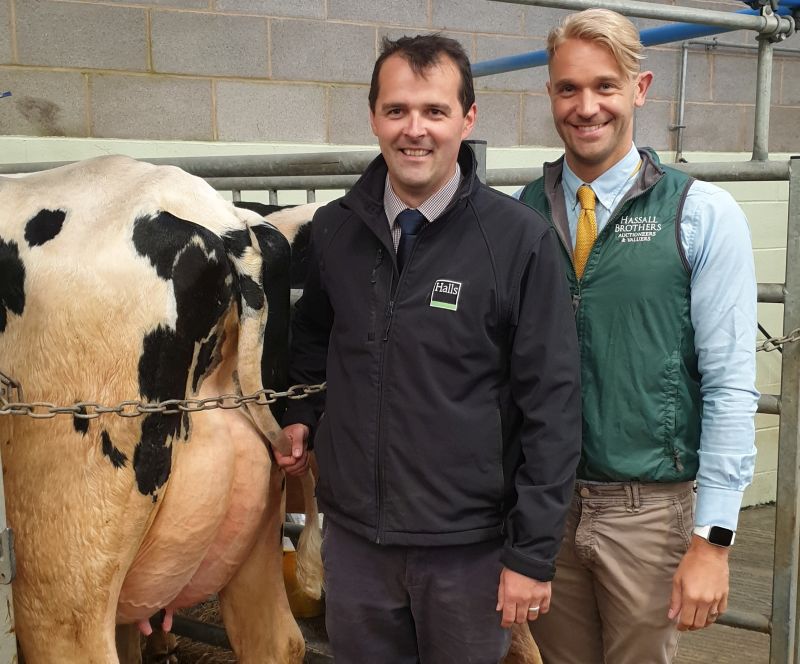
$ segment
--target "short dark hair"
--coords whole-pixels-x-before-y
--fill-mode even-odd
[[[472,73],[469,59],[462,45],[456,40],[435,33],[410,37],[405,36],[393,41],[384,37],[381,44],[381,52],[374,66],[369,93],[369,107],[374,114],[379,89],[379,73],[386,59],[396,54],[405,58],[413,72],[420,76],[424,76],[427,69],[441,63],[443,55],[448,57],[455,65],[460,75],[461,81],[459,92],[459,98],[465,117],[475,101]]]

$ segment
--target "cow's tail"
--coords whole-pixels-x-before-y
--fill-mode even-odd
[[[315,481],[313,474],[310,470],[301,479],[301,483],[305,508],[305,525],[299,539],[296,558],[296,570],[298,582],[303,591],[314,598],[318,598],[322,595],[323,581],[323,572],[321,554],[321,548],[322,536],[320,527],[318,507],[314,493]]]

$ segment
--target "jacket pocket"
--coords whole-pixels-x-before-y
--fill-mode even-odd
[[[690,489],[685,493],[676,496],[671,499],[676,518],[676,528],[678,533],[681,537],[684,545],[683,552],[687,551],[691,543],[692,533],[694,521],[694,491]]]
[[[678,396],[680,373],[679,369],[680,359],[678,351],[673,351],[666,361],[664,371],[664,383],[662,393],[661,411],[659,420],[660,436],[665,454],[670,460],[676,474],[681,473],[684,468],[679,449],[675,445],[677,422]]]
[[[379,247],[377,251],[374,265],[370,275],[369,302],[369,319],[367,334],[367,341],[371,342],[375,340],[377,335],[377,328],[379,319],[378,314],[380,308],[379,285],[380,268],[383,262],[383,257],[384,251],[383,247]]]

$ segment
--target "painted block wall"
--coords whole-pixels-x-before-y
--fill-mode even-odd
[[[438,30],[461,41],[474,62],[543,48],[546,32],[564,16],[565,11],[480,0],[119,0],[0,0],[0,92],[11,91],[13,96],[0,100],[0,135],[57,136],[173,140],[362,144],[373,142],[367,124],[367,86],[381,37]],[[692,151],[746,151],[751,148],[756,64],[755,48],[754,33],[739,31],[720,36],[718,40],[738,48],[691,45],[689,53],[684,149]],[[558,139],[549,120],[543,67],[477,79],[479,113],[478,132],[494,146],[558,146]],[[680,55],[679,44],[648,48],[646,66],[656,73],[650,101],[638,120],[651,145],[659,149],[674,149]],[[800,37],[794,36],[780,46],[793,54],[777,53],[774,61],[771,145],[774,152],[799,151],[796,128],[800,122]],[[657,3],[726,11],[741,9],[744,3],[733,0],[671,0]],[[659,26],[662,22],[634,18],[641,29]]]

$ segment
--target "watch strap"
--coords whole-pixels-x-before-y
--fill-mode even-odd
[[[734,543],[736,532],[729,529],[717,526],[705,525],[707,526],[697,526],[693,528],[693,533],[706,540],[713,545],[727,548]]]

